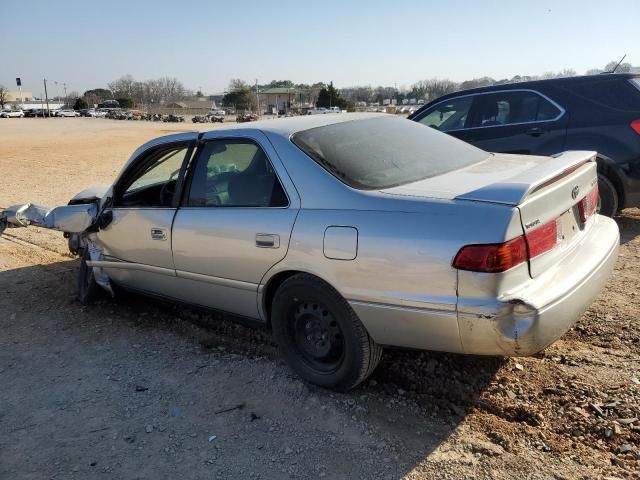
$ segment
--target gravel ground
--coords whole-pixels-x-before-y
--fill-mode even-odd
[[[84,308],[75,299],[77,260],[69,256],[62,234],[34,229],[9,230],[0,242],[0,479],[168,478],[247,479],[311,478],[452,479],[591,479],[640,478],[640,329],[638,325],[640,253],[640,211],[632,209],[617,218],[624,238],[620,258],[607,288],[572,330],[539,356],[519,359],[484,358],[388,349],[380,366],[366,385],[348,394],[337,394],[304,384],[279,360],[269,332],[227,317],[125,294]],[[132,150],[148,139],[173,131],[194,129],[194,125],[173,125],[86,119],[1,119],[0,124],[0,207],[27,200],[47,204],[61,203],[88,185],[109,183]]]

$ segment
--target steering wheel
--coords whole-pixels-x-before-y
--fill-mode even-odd
[[[178,169],[173,172],[170,176],[168,180],[161,188],[159,194],[159,202],[161,206],[170,206],[171,199],[175,193],[175,188],[176,184],[175,180],[178,175],[180,170]]]

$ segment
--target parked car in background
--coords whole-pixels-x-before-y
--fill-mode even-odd
[[[286,361],[305,381],[346,391],[368,377],[381,359],[383,345],[484,355],[530,355],[543,349],[568,330],[596,296],[616,264],[619,241],[618,226],[612,219],[597,214],[597,178],[595,152],[564,152],[556,157],[492,154],[406,119],[376,113],[306,116],[217,128],[206,133],[187,132],[154,139],[134,152],[111,187],[85,190],[65,205],[53,209],[26,204],[0,211],[0,227],[33,225],[66,231],[71,252],[81,255],[79,297],[87,303],[101,288],[111,292],[114,285],[255,319],[269,325]]]
[[[250,113],[244,113],[242,114],[238,114],[236,118],[236,122],[238,123],[242,123],[253,122],[258,120],[258,116],[256,114]]]
[[[185,118],[181,115],[169,114],[165,116],[164,115],[162,121],[166,123],[181,123],[185,122]]]
[[[45,111],[43,109],[37,108],[32,108],[24,111],[24,116],[32,118],[37,117],[42,117],[45,115]]]
[[[0,118],[20,118],[25,116],[24,112],[21,110],[4,110],[0,112]]]
[[[620,208],[640,206],[640,74],[599,74],[492,86],[453,93],[432,101],[413,114],[409,118],[454,136],[488,151],[519,154],[552,155],[565,150],[576,149],[597,151],[599,187],[602,213],[611,216]]]
[[[56,116],[59,117],[79,117],[81,113],[72,109],[61,109],[56,112]]]
[[[210,120],[209,119],[210,117],[206,115],[194,115],[192,118],[192,123],[209,123]]]

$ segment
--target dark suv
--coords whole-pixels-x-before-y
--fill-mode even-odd
[[[457,92],[441,97],[416,111],[409,118],[450,134],[488,151],[507,153],[550,155],[567,150],[593,150],[598,152],[599,187],[601,199],[601,213],[612,216],[621,208],[640,206],[640,75],[628,74],[602,74],[500,85]]]

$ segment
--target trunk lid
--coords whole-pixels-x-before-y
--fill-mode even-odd
[[[579,204],[597,184],[596,152],[571,151],[548,157],[495,154],[483,162],[437,177],[385,190],[385,194],[439,198],[467,201],[496,203],[515,207],[519,210],[524,234],[529,234],[552,222],[556,222],[557,242],[553,248],[529,260],[530,275],[535,277],[549,268],[571,249],[588,230],[591,224],[588,218],[584,223],[581,218]]]

